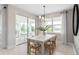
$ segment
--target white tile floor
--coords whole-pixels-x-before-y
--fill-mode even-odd
[[[27,47],[26,43],[18,46],[17,46],[13,49],[0,49],[0,55],[27,55]],[[61,42],[57,41],[57,46],[54,53],[52,54],[57,55],[73,55],[74,54],[73,49],[73,47],[69,45],[64,44]]]

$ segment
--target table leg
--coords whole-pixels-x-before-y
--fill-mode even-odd
[[[41,44],[42,50],[41,48],[42,52],[42,56],[43,55],[45,54],[44,47],[44,42],[42,43]]]
[[[29,54],[29,40],[27,38],[27,54]]]

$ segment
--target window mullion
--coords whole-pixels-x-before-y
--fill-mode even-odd
[[[52,20],[52,33],[53,31],[53,27],[54,29],[53,24],[53,17]]]

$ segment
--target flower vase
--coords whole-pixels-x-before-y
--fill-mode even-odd
[[[45,35],[45,31],[43,31],[43,35]]]

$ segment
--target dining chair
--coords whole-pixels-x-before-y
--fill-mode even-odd
[[[56,37],[58,36],[56,36],[52,39],[54,40],[48,40],[44,45],[46,52],[47,50],[50,55],[54,52],[54,51],[56,47]]]
[[[52,45],[55,49],[56,47],[56,41],[57,35],[56,37],[55,35],[54,40],[50,41],[52,42]]]
[[[30,42],[29,44],[29,48],[30,52],[28,53],[33,54],[37,55],[41,53],[41,44],[37,42]]]

